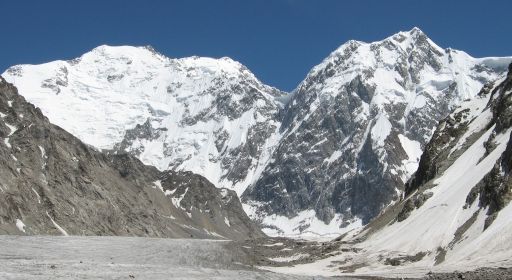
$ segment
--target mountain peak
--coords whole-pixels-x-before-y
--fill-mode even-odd
[[[315,66],[307,77],[314,76],[323,71],[330,66],[343,64],[346,67],[357,65],[363,65],[370,68],[375,67],[379,63],[389,65],[396,63],[396,56],[402,54],[407,56],[413,54],[416,56],[430,57],[432,53],[440,57],[445,51],[435,43],[418,27],[414,27],[408,31],[401,31],[386,38],[378,41],[370,42],[366,42],[354,40],[349,40],[343,44],[333,52],[321,63]],[[388,53],[388,56],[383,57],[381,53]],[[334,74],[334,70],[332,68],[329,73]],[[395,54],[390,54],[391,51]]]
[[[259,167],[263,165],[270,154],[266,146],[267,138],[261,137],[250,142],[245,140],[253,134],[274,135],[279,126],[278,111],[282,104],[282,92],[259,81],[245,66],[229,58],[192,57],[178,58],[169,58],[159,54],[149,47],[117,46],[102,45],[72,61],[20,66],[6,72],[5,76],[8,81],[16,81],[21,93],[30,101],[41,107],[50,120],[76,135],[86,143],[101,149],[113,149],[116,145],[138,156],[141,160],[162,170],[172,169],[194,171],[203,175],[218,186],[232,186],[240,181],[238,189],[240,194]],[[40,101],[51,103],[50,108],[43,105]]]
[[[413,45],[424,44],[426,43],[430,45],[438,51],[442,51],[443,49],[433,42],[421,29],[417,27],[413,27],[410,31],[401,31],[388,37],[384,39],[379,41],[369,42],[365,42],[351,39],[343,44],[333,52],[330,56],[335,56],[339,53],[343,53],[348,50],[349,51],[353,51],[357,49],[363,45],[369,46],[376,45],[382,45],[382,43],[390,43],[400,45],[404,50]]]
[[[439,46],[434,42],[418,27],[415,27],[408,31],[402,31],[395,34],[381,41],[375,43],[387,42],[398,45],[404,50],[410,49],[414,49],[418,47],[422,47],[425,51],[429,50],[435,53],[440,54],[444,52],[444,49]]]
[[[413,27],[413,28],[407,31],[400,31],[397,33],[385,39],[385,40],[390,39],[397,37],[403,37],[415,39],[423,37],[428,37],[421,29],[417,27]]]
[[[166,57],[160,53],[156,50],[151,45],[141,46],[120,45],[118,46],[108,45],[104,44],[94,48],[86,54],[98,54],[104,56],[114,57],[119,56],[156,56],[162,58]]]
[[[413,27],[410,31],[406,32],[412,35],[416,35],[417,34],[421,35],[421,34],[425,35],[425,34],[421,29],[417,27]]]
[[[383,40],[384,41],[394,40],[395,41],[402,42],[406,41],[415,43],[421,40],[429,40],[431,41],[427,35],[420,29],[417,27],[413,27],[411,30],[407,31],[401,31]]]
[[[130,65],[134,60],[144,64],[155,65],[155,63],[159,65],[162,63],[174,62],[179,64],[186,68],[200,68],[208,71],[211,73],[221,71],[234,74],[244,72],[253,76],[253,75],[243,64],[228,57],[214,58],[216,57],[195,56],[197,55],[180,58],[171,58],[159,52],[153,47],[151,45],[141,46],[133,46],[123,45],[119,46],[101,45],[84,54],[80,59],[88,60],[92,63],[98,63],[98,57],[100,57],[102,61],[104,58],[110,61],[114,60],[125,61]]]

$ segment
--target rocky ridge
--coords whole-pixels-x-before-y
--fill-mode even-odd
[[[235,191],[217,188],[203,177],[190,172],[160,171],[153,167],[145,165],[129,154],[105,154],[87,145],[61,128],[50,123],[40,110],[28,102],[18,93],[16,88],[0,77],[0,185],[0,234],[55,235],[105,235],[229,239],[241,239],[263,236],[262,232],[246,217]]]

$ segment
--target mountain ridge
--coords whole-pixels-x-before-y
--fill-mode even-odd
[[[297,213],[302,213],[308,217],[294,225],[296,234],[307,228],[310,218],[306,211],[314,208],[317,218],[327,223],[334,221],[350,230],[348,223],[357,224],[361,218],[364,225],[393,200],[398,199],[404,184],[416,169],[423,145],[428,141],[439,119],[447,115],[456,104],[474,96],[487,81],[493,80],[506,70],[510,58],[489,58],[475,59],[461,51],[443,50],[417,28],[407,32],[401,32],[379,41],[371,43],[349,41],[337,49],[312,70],[292,94],[292,98],[285,108],[283,123],[281,130],[283,136],[271,162],[257,182],[249,187],[242,197],[249,204],[253,201],[252,215],[269,226],[269,232],[278,233],[272,228],[286,217],[292,217]]]
[[[261,151],[268,137],[278,126],[277,115],[281,102],[277,99],[284,94],[274,88],[264,85],[244,66],[230,59],[219,59],[192,57],[180,59],[170,59],[145,48],[101,46],[70,62],[55,62],[59,65],[46,64],[35,66],[16,66],[6,71],[6,75],[21,84],[21,92],[33,92],[29,99],[40,106],[53,122],[66,128],[89,144],[104,149],[112,149],[116,144],[140,157],[145,163],[153,165],[161,170],[176,169],[199,171],[217,186],[222,186],[223,177],[228,177],[225,184],[232,186],[233,182],[251,178],[238,174],[246,171],[228,173],[229,169],[237,169],[237,164],[252,172],[257,168]],[[151,135],[161,139],[151,139],[144,135],[145,143],[132,139],[124,139],[125,132],[147,122]],[[33,67],[37,68],[31,75],[46,75],[39,82],[21,82],[23,75],[17,72],[27,71]],[[261,133],[265,137],[253,143],[246,143],[244,136],[248,133]],[[42,98],[37,89],[42,89],[49,98]],[[208,138],[214,138],[216,143],[210,143]],[[274,119],[275,123],[267,122]],[[107,109],[106,104],[111,104]]]
[[[60,124],[82,139],[101,140],[104,147],[120,153],[126,151],[163,170],[188,170],[203,175],[217,186],[234,189],[243,198],[245,210],[256,220],[263,223],[269,234],[300,235],[304,232],[339,233],[340,226],[347,230],[368,222],[403,191],[403,185],[416,169],[423,147],[429,139],[438,120],[448,114],[452,106],[475,95],[482,85],[506,70],[506,64],[511,58],[473,58],[461,51],[440,48],[417,27],[372,43],[350,41],[340,46],[318,65],[314,67],[292,93],[288,94],[263,84],[244,66],[229,59],[209,59],[197,58],[171,59],[146,49],[151,55],[142,59],[122,53],[138,52],[142,48],[99,46],[95,52],[114,52],[107,55],[118,59],[109,64],[99,58],[85,61],[95,53],[90,52],[66,67],[69,77],[92,74],[92,80],[84,76],[81,83],[66,82],[66,73],[57,69],[36,70],[39,66],[14,66],[4,73],[8,79],[20,85],[22,94],[31,94],[27,98]],[[96,119],[88,120],[92,113],[75,110],[87,103]],[[56,101],[64,113],[55,113]],[[93,98],[100,98],[105,102],[95,103]],[[384,180],[383,188],[375,187]],[[216,64],[229,66],[224,69]]]

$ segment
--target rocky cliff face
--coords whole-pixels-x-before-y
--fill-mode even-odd
[[[270,161],[258,181],[250,187],[243,197],[247,203],[254,205],[256,215],[271,225],[274,221],[264,218],[272,214],[288,217],[311,210],[316,211],[316,217],[327,223],[335,223],[343,227],[350,223],[367,223],[392,201],[401,197],[404,184],[416,170],[423,149],[428,142],[439,120],[447,116],[454,106],[467,99],[473,98],[484,84],[495,79],[506,70],[510,58],[498,58],[476,59],[460,51],[440,48],[420,30],[416,28],[408,32],[401,32],[382,41],[371,43],[351,41],[343,45],[312,70],[295,91],[285,110],[281,129],[283,136]],[[312,222],[304,220],[296,224],[296,232],[307,230]]]
[[[6,234],[119,235],[136,236],[239,239],[262,236],[261,232],[246,216],[234,191],[216,188],[203,177],[189,172],[160,171],[155,168],[142,164],[138,159],[126,154],[104,154],[85,144],[61,128],[51,124],[39,109],[25,101],[14,86],[0,78],[0,176],[0,233]]]

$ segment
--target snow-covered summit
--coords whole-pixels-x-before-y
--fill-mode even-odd
[[[262,83],[243,65],[229,58],[219,58],[193,57],[174,59],[163,56],[150,47],[112,46],[102,45],[78,58],[68,61],[56,61],[39,65],[19,65],[10,68],[2,75],[9,81],[15,84],[27,99],[42,109],[52,122],[68,130],[86,143],[101,149],[121,149],[134,153],[147,164],[153,165],[162,170],[171,169],[189,170],[205,176],[216,185],[229,187],[250,178],[264,159],[266,142],[278,127],[277,112],[282,103],[278,100],[284,93]],[[250,137],[261,134],[256,140]]]
[[[363,65],[371,65],[375,63],[375,57],[371,56],[366,56],[367,60],[361,59],[366,55],[372,54],[369,51],[370,46],[374,49],[383,46],[390,51],[396,50],[404,52],[410,52],[414,49],[421,46],[426,46],[438,53],[442,53],[444,50],[435,43],[422,31],[419,28],[415,27],[409,31],[401,31],[382,40],[369,43],[356,40],[350,40],[343,44],[335,50],[321,63],[313,68],[307,76],[312,76],[317,72],[325,68],[328,64],[340,59],[342,55],[360,48],[361,47],[366,46],[367,48],[361,52],[359,52],[360,56],[354,58],[351,62],[357,61]],[[395,63],[392,59],[397,57],[395,56],[389,56],[384,58],[389,65]]]
[[[129,64],[135,63],[135,65],[158,65],[163,63],[167,66],[172,65],[182,69],[191,68],[196,68],[202,71],[210,73],[226,73],[231,75],[235,75],[241,72],[256,79],[252,73],[244,66],[240,63],[228,57],[216,58],[194,56],[182,58],[169,58],[158,52],[151,46],[133,47],[135,46],[116,46],[102,45],[95,48],[73,61],[78,62],[83,62],[87,61],[97,63],[100,59],[110,63],[117,61],[123,61]]]
[[[419,28],[415,27],[409,31],[401,31],[380,41],[368,43],[360,41],[351,40],[344,44],[334,51],[318,65],[313,68],[296,90],[300,91],[302,87],[306,87],[315,82],[318,76],[328,76],[324,83],[333,82],[338,84],[352,79],[363,70],[369,71],[376,78],[388,79],[375,82],[382,82],[379,86],[395,86],[397,82],[401,85],[408,83],[407,77],[415,84],[421,83],[421,79],[427,80],[432,78],[432,74],[445,74],[439,80],[446,79],[446,75],[466,76],[469,71],[484,72],[495,69],[505,71],[511,59],[510,57],[473,58],[465,52],[449,48],[443,49],[435,43]],[[461,81],[464,86],[463,91],[466,98],[474,96],[475,83],[468,81]],[[387,72],[387,77],[381,73],[375,73],[374,69],[380,69]],[[404,77],[392,77],[388,75],[396,73]],[[485,78],[492,78],[491,74],[484,77],[485,73],[478,73]],[[474,69],[477,64],[481,69]],[[329,86],[336,86],[335,83]]]

